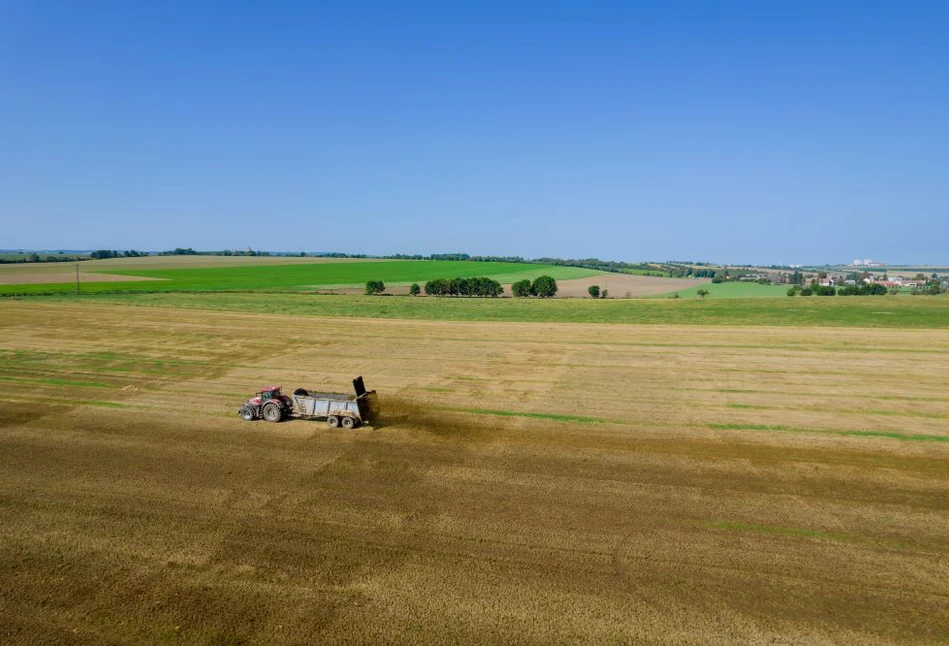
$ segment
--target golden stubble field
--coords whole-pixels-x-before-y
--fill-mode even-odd
[[[292,643],[377,642],[942,643],[949,628],[949,331],[506,324],[306,318],[8,300],[0,308],[0,643]],[[330,431],[318,422],[244,423],[235,414],[240,401],[263,383],[345,390],[358,373],[380,392],[386,416],[374,429]]]

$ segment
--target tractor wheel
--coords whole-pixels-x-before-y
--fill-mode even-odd
[[[339,426],[340,422],[339,418],[334,415],[327,418],[327,423],[330,428],[336,428]]]
[[[268,422],[280,422],[283,418],[283,411],[279,405],[272,403],[268,403],[263,408],[262,415]]]
[[[245,405],[241,407],[239,414],[243,420],[247,421],[253,421],[256,417],[254,409],[251,406]]]
[[[341,423],[344,428],[349,430],[355,428],[355,419],[347,416],[342,418]]]

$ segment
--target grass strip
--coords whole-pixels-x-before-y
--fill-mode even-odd
[[[86,400],[73,398],[69,398],[57,403],[54,405],[69,406],[74,406],[85,405],[98,407],[115,408],[131,408],[127,404],[97,400]],[[3,397],[0,401],[8,403],[33,403],[35,400],[19,398],[9,398]]]
[[[696,299],[658,300],[636,299],[495,299],[329,296],[294,294],[223,294],[179,293],[175,294],[139,294],[38,297],[33,302],[84,302],[289,315],[424,320],[567,323],[616,323],[673,325],[774,326],[822,326],[871,328],[932,329],[949,327],[949,295],[902,299],[882,297],[847,297],[836,299],[824,298],[803,304],[792,299],[722,299],[717,301]],[[879,309],[887,309],[887,316],[879,316]]]
[[[440,410],[445,410],[455,412],[462,412],[481,415],[489,415],[509,417],[516,417],[551,420],[561,422],[573,422],[587,424],[594,424],[609,423],[613,421],[602,418],[556,414],[499,410],[472,408],[444,408]]]
[[[896,401],[915,401],[932,402],[949,403],[949,398],[945,397],[912,396],[896,395],[885,395],[873,394],[866,397],[867,400]],[[709,392],[731,394],[757,394],[774,395],[773,391],[758,389],[721,389],[699,388],[679,388],[678,390],[693,392]],[[795,396],[812,396],[817,397],[826,396],[826,393],[813,391],[795,391]]]
[[[749,424],[708,424],[708,428],[715,430],[745,430],[775,432],[787,432],[813,434],[823,434],[847,436],[872,437],[894,439],[904,441],[939,442],[949,442],[949,436],[943,436],[920,434],[909,434],[891,431],[821,429],[785,426],[779,425]]]
[[[907,411],[883,409],[867,409],[838,409],[835,411],[839,413],[856,414],[863,414],[900,417],[912,417],[930,419],[948,419],[949,415],[942,413],[936,413],[921,411]],[[789,410],[796,410],[796,408],[792,408],[780,406],[770,406],[730,402],[725,404],[726,408],[776,411]]]
[[[51,385],[96,388],[114,388],[111,385],[98,382],[77,381],[51,378],[34,378],[20,377],[0,376],[0,381],[19,383],[27,383]]]
[[[894,547],[901,547],[904,545],[898,540],[865,537],[845,532],[834,532],[830,531],[762,525],[738,522],[718,521],[712,521],[706,524],[711,528],[733,531],[751,532],[760,534],[799,537],[848,542],[868,542],[887,545]]]
[[[114,408],[128,408],[129,406],[125,404],[114,402],[101,401],[91,400],[72,400],[73,403],[79,404],[99,407]]]

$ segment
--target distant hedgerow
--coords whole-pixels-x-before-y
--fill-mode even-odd
[[[426,282],[424,289],[426,295],[437,296],[493,297],[500,296],[503,292],[503,287],[498,281],[484,276],[480,277],[444,279],[438,279]]]

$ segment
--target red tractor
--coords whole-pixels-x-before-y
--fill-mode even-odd
[[[261,418],[271,422],[279,422],[289,417],[292,409],[292,402],[289,397],[281,393],[281,386],[269,386],[262,389],[240,407],[239,413],[244,420],[249,421]]]

